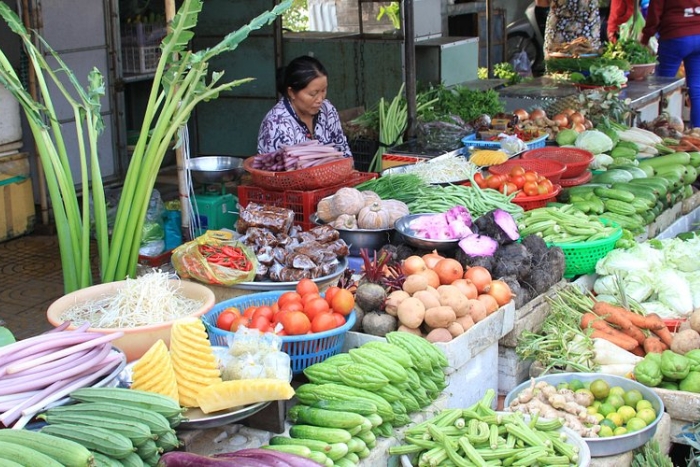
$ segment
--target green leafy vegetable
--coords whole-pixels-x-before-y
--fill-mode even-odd
[[[618,40],[616,43],[608,42],[606,48],[602,56],[609,59],[624,60],[628,61],[631,65],[655,63],[656,59],[653,53],[645,46],[634,39],[629,39],[625,40]]]

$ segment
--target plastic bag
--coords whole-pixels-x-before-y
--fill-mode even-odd
[[[258,266],[258,262],[254,252],[242,243],[234,239],[232,233],[223,231],[207,231],[202,235],[176,248],[172,253],[171,261],[177,273],[183,278],[192,278],[204,283],[229,286],[244,282],[253,281]],[[204,256],[201,251],[200,246],[213,247],[217,249],[228,246],[236,248],[242,252],[250,266],[249,271],[213,263]]]
[[[523,77],[532,77],[532,71],[529,57],[526,51],[521,51],[515,55],[512,59],[510,63],[518,74]]]
[[[158,189],[154,189],[151,194],[147,211],[142,229],[142,235],[139,253],[141,255],[150,257],[157,256],[165,250],[165,238],[164,221],[165,207]]]
[[[256,329],[242,326],[234,333],[232,338],[227,337],[229,352],[222,359],[222,379],[229,380],[263,378],[279,379],[287,381],[291,380],[290,356],[281,350],[282,342],[280,337],[272,333],[263,333]]]
[[[509,155],[513,155],[521,152],[527,149],[526,143],[515,135],[510,135],[503,133],[498,135],[500,141],[501,149]]]
[[[461,139],[475,131],[470,125],[466,125],[457,115],[452,117],[453,122],[442,121],[418,122],[416,129],[417,140],[428,150],[433,151],[450,151],[462,146]]]

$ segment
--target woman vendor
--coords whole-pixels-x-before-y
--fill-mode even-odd
[[[310,56],[301,56],[292,60],[287,66],[280,69],[277,74],[277,90],[282,97],[267,114],[260,127],[258,138],[258,150],[260,154],[273,152],[285,145],[293,145],[314,139],[323,144],[332,144],[347,157],[353,157],[342,129],[339,115],[336,109],[326,98],[328,85],[327,72],[319,60]]]
[[[544,45],[545,57],[556,51],[558,46],[569,44],[575,40],[586,39],[594,51],[601,47],[601,18],[598,0],[551,0],[545,31]]]

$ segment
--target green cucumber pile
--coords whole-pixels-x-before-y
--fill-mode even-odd
[[[433,418],[404,430],[404,445],[388,448],[391,455],[414,455],[414,465],[442,465],[443,461],[458,466],[474,465],[478,466],[499,465],[525,466],[530,465],[577,465],[579,460],[579,447],[567,442],[560,430],[562,423],[560,419],[539,420],[536,416],[527,421],[521,413],[498,413],[491,408],[496,393],[490,388],[481,400],[468,409],[445,409]]]
[[[423,338],[409,333],[395,331],[386,334],[386,341],[371,341],[346,353],[336,355],[306,368],[303,372],[310,382],[297,388],[296,395],[299,403],[289,410],[288,418],[292,425],[289,430],[289,436],[274,436],[264,448],[296,454],[313,460],[322,465],[348,467],[357,465],[376,445],[378,437],[391,437],[395,428],[411,423],[410,414],[430,405],[446,386],[444,369],[448,363],[443,352]]]
[[[177,401],[156,393],[128,389],[99,387],[78,389],[70,395],[78,403],[52,408],[37,417],[48,423],[38,432],[23,430],[0,430],[0,443],[13,443],[16,449],[32,450],[36,462],[23,465],[45,465],[156,466],[162,453],[176,449],[181,445],[174,429],[182,420],[182,409]],[[55,460],[53,464],[44,462],[44,455]]]

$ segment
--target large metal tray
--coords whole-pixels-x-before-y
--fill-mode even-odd
[[[297,281],[289,282],[257,281],[253,281],[251,282],[241,282],[231,286],[231,288],[258,291],[273,291],[294,289],[298,283]],[[323,284],[338,278],[343,274],[348,265],[347,258],[340,258],[335,271],[330,274],[312,279],[316,284]]]

